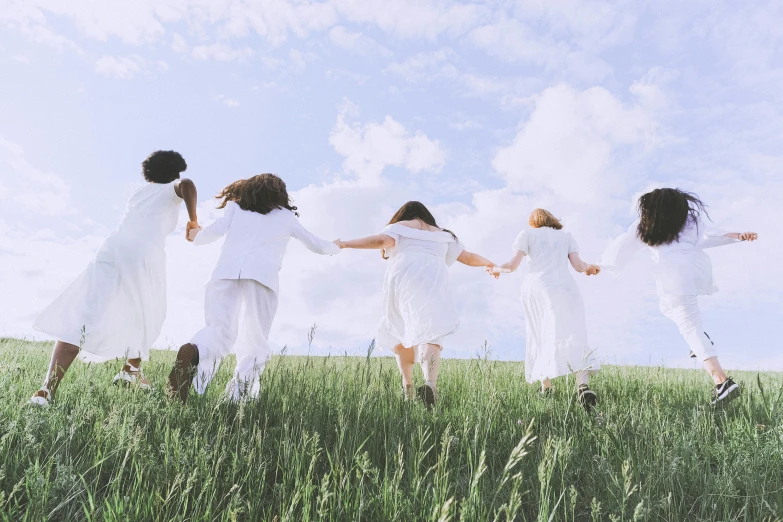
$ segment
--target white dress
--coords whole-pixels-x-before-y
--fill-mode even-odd
[[[393,350],[398,343],[407,348],[414,347],[424,344],[436,344],[443,347],[444,338],[457,330],[460,322],[449,280],[448,267],[453,264],[464,249],[463,245],[449,232],[420,230],[393,223],[382,230],[381,234],[391,237],[395,240],[395,246],[386,251],[390,263],[384,279],[383,304],[383,315],[377,332],[376,341],[379,347]]]
[[[548,227],[542,227],[522,231],[515,240],[512,250],[524,252],[530,260],[530,269],[523,282],[521,296],[526,318],[526,346],[525,373],[528,383],[566,375],[580,370],[597,371],[600,366],[588,344],[584,305],[581,293],[570,272],[568,255],[580,249],[570,233]]]
[[[168,184],[147,183],[131,196],[120,224],[101,246],[95,258],[67,289],[35,319],[34,328],[65,342],[81,347],[79,358],[88,362],[99,362],[119,358],[137,358],[148,359],[150,347],[159,335],[166,316],[166,271],[165,238],[176,228],[181,200],[174,190],[178,180]]]

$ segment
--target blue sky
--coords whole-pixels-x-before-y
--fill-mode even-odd
[[[633,199],[656,186],[677,186],[698,192],[718,226],[760,232],[761,241],[711,251],[722,292],[703,301],[706,326],[732,368],[783,368],[775,328],[783,319],[780,300],[783,279],[778,272],[782,153],[783,7],[779,3],[542,1],[472,2],[344,0],[306,1],[169,0],[128,2],[0,1],[0,289],[0,333],[32,337],[31,320],[81,270],[118,221],[127,197],[141,181],[139,163],[154,149],[176,149],[184,155],[200,194],[200,219],[205,225],[217,215],[210,197],[229,181],[263,172],[277,172],[287,181],[307,227],[326,237],[348,237],[378,232],[401,202],[416,198],[430,205],[442,225],[454,230],[468,247],[501,263],[531,209],[542,205],[559,215],[580,242],[585,259],[597,260],[610,239],[633,221]],[[335,258],[321,259],[292,244],[283,267],[281,304],[270,341],[303,350],[309,325],[318,323],[314,353],[361,353],[373,336],[379,314],[383,261],[373,252],[343,252]],[[658,313],[649,260],[642,255],[622,277],[579,278],[585,297],[591,340],[607,363],[687,365],[687,349],[672,325]],[[494,282],[476,270],[455,266],[451,271],[464,321],[446,354],[471,357],[487,339],[497,358],[521,359],[524,352],[524,322],[518,296],[522,273]],[[203,287],[216,256],[215,248],[197,249],[174,234],[169,241],[169,314],[159,346],[181,344],[202,325]]]

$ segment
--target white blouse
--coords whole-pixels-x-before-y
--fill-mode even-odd
[[[652,258],[656,265],[656,283],[659,295],[710,295],[718,290],[713,279],[711,260],[703,249],[739,242],[726,236],[724,231],[707,229],[702,220],[688,220],[677,240],[669,244],[650,247]],[[600,265],[602,269],[617,273],[627,265],[635,254],[646,246],[637,235],[639,219],[629,227],[628,231],[613,241],[604,253]]]
[[[568,254],[579,251],[579,246],[570,232],[554,229],[550,227],[541,227],[522,230],[515,240],[512,250],[524,252],[530,260],[529,273],[544,272],[560,269],[567,269],[569,261]]]
[[[310,250],[318,254],[331,255],[337,254],[340,250],[338,246],[313,234],[302,226],[293,212],[287,209],[276,209],[266,214],[241,209],[235,202],[229,201],[226,206],[223,215],[196,235],[194,244],[199,245],[210,243],[225,235],[225,238],[217,264],[211,276],[211,280],[226,279],[253,279],[273,290],[276,294],[279,290],[279,272],[289,239],[293,237],[300,241]]]
[[[433,231],[416,229],[395,223],[387,226],[381,231],[381,235],[387,235],[395,240],[395,245],[385,250],[386,255],[390,258],[409,252],[417,252],[443,257],[447,266],[453,264],[465,248],[451,233],[444,231]]]

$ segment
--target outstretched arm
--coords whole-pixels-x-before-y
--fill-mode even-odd
[[[186,239],[189,241],[194,241],[189,236],[188,232],[193,229],[199,229],[197,214],[197,190],[193,181],[187,178],[184,178],[174,187],[175,193],[184,200],[190,221],[186,225]]]
[[[345,248],[354,249],[386,249],[394,247],[396,243],[395,239],[385,234],[378,234],[357,239],[345,241],[338,239],[333,242],[341,249]]]
[[[505,263],[496,267],[488,267],[486,271],[490,275],[496,279],[498,279],[502,271],[507,271],[510,273],[516,271],[520,265],[526,254],[523,250],[514,250],[513,254],[511,259]]]
[[[482,266],[487,267],[491,267],[495,266],[495,264],[483,257],[477,254],[464,250],[463,250],[457,258],[457,261],[468,266],[477,267]]]
[[[758,239],[758,234],[754,232],[746,232],[742,233],[728,233],[723,235],[728,238],[735,239],[741,241],[754,241]]]
[[[333,255],[339,253],[339,249],[334,243],[319,237],[312,233],[300,224],[298,220],[295,220],[291,235],[305,245],[312,252],[324,255]]]
[[[207,244],[215,241],[226,234],[233,218],[236,207],[236,203],[229,202],[225,208],[221,217],[220,217],[204,229],[198,228],[189,231],[188,238],[197,245]]]
[[[578,252],[572,252],[567,255],[572,266],[577,272],[581,273],[585,273],[589,276],[592,275],[596,275],[600,272],[600,268],[596,265],[587,263],[582,260]]]
[[[644,248],[644,243],[639,239],[636,231],[639,223],[638,220],[629,227],[628,231],[612,241],[604,253],[599,264],[601,268],[616,273],[622,270],[632,259],[638,252]]]

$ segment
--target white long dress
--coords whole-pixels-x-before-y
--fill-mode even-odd
[[[393,350],[399,344],[406,348],[415,347],[424,344],[436,344],[443,347],[444,338],[457,331],[460,322],[449,280],[448,267],[453,264],[464,248],[450,232],[420,230],[393,223],[382,230],[381,234],[394,238],[396,245],[386,251],[390,263],[384,279],[383,306],[383,315],[377,332],[376,341],[379,347]]]
[[[81,347],[79,358],[88,362],[99,362],[119,358],[137,358],[148,359],[150,347],[159,335],[166,315],[166,270],[165,239],[176,227],[181,199],[175,192],[176,181],[168,184],[147,183],[131,196],[120,224],[101,246],[95,258],[67,289],[35,319],[34,328],[65,342]]]
[[[530,260],[530,269],[523,282],[521,295],[526,319],[526,347],[525,370],[527,382],[533,382],[569,374],[580,370],[597,371],[600,367],[588,343],[583,299],[575,280],[570,273],[568,255],[580,249],[570,233],[548,227],[522,230],[515,241],[512,250],[524,252]]]

